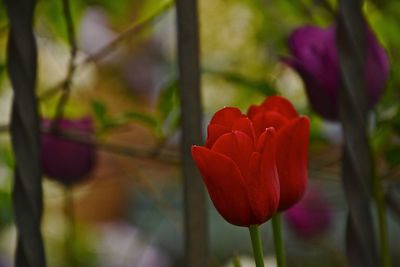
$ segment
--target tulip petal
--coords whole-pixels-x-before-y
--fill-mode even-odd
[[[271,96],[266,99],[262,104],[263,107],[268,111],[275,111],[283,115],[288,118],[294,118],[298,116],[298,114],[294,107],[293,107],[292,103],[283,97],[275,95],[276,96]]]
[[[289,47],[294,57],[292,60],[286,62],[297,71],[304,81],[309,100],[314,110],[326,119],[335,120],[338,116],[337,95],[340,78],[338,62],[335,41],[335,27],[324,29],[312,26],[305,26],[297,29],[289,36]]]
[[[295,29],[291,34],[288,41],[290,51],[291,51],[295,58],[299,60],[306,69],[312,70],[312,73],[315,74],[319,72],[319,70],[324,69],[324,65],[325,63],[321,57],[321,55],[326,55],[327,51],[335,50],[335,27],[330,27],[325,29],[313,26],[305,26]]]
[[[94,145],[81,143],[63,138],[52,132],[51,133],[51,128],[55,122],[48,119],[42,119],[42,128],[46,130],[46,132],[42,134],[41,139],[42,143],[41,148],[41,158],[43,173],[50,178],[65,184],[71,185],[81,181],[88,177],[96,162],[96,151]],[[88,138],[92,137],[94,133],[93,121],[89,117],[85,117],[77,120],[60,119],[62,120],[57,121],[57,126],[60,130],[68,132],[76,133]]]
[[[254,149],[254,141],[246,133],[239,131],[233,131],[233,132],[222,135],[214,144],[211,150],[218,153],[222,154],[228,157],[233,160],[238,167],[242,176],[245,178],[249,170],[249,165],[250,157]]]
[[[233,130],[233,126],[238,120],[246,118],[246,117],[239,109],[231,107],[225,107],[215,113],[211,120],[207,129],[207,134],[206,147],[211,148],[216,140],[222,135],[229,132]]]
[[[260,221],[257,223],[262,223],[271,218],[278,208],[279,203],[280,187],[275,158],[275,130],[271,128],[262,133],[262,148],[260,152],[254,152],[251,157],[250,162],[250,170],[246,180],[247,180],[249,197],[254,216]]]
[[[308,153],[309,133],[310,123],[308,117],[299,117],[291,122],[277,133],[276,154],[276,160],[280,184],[280,198],[279,211],[286,210],[299,201],[303,195],[306,188],[308,173],[307,169],[308,161]]]
[[[267,128],[272,127],[278,130],[284,126],[288,121],[288,119],[280,113],[273,111],[270,111],[266,112],[258,113],[253,119],[253,123],[256,135],[256,136],[260,136]]]
[[[369,107],[372,108],[378,101],[383,92],[388,80],[389,74],[389,61],[388,57],[384,48],[380,45],[378,40],[370,28],[368,28],[367,35],[368,41],[366,63],[366,67],[365,71],[367,84],[370,97]]]
[[[239,119],[233,124],[232,129],[233,130],[235,130],[240,131],[245,133],[253,140],[255,140],[255,132],[252,121],[247,117],[242,117],[244,118]]]
[[[248,110],[247,115],[253,120],[256,115],[263,112],[267,112],[274,111],[280,114],[289,119],[294,118],[298,116],[297,112],[293,106],[288,100],[283,97],[279,96],[269,96],[260,106],[252,105],[250,106]]]
[[[253,140],[255,139],[255,132],[251,121],[245,116],[241,117],[241,118],[237,119],[232,123],[231,127],[222,125],[223,124],[210,124],[208,127],[207,132],[208,132],[205,146],[209,148],[211,148],[217,139],[224,134],[236,130],[241,131],[245,133]]]
[[[253,119],[255,115],[264,111],[264,108],[260,105],[250,105],[249,109],[248,107],[247,116],[251,119]]]
[[[247,196],[245,183],[238,167],[231,159],[226,156],[210,150],[206,148],[197,146],[192,146],[192,155],[195,162],[200,171],[214,205],[218,211],[229,223],[240,226],[250,226],[253,219],[252,220],[251,208]]]
[[[210,122],[210,124],[219,124],[225,126],[231,129],[235,121],[243,117],[245,117],[238,108],[230,107],[225,107],[215,113]]]
[[[269,127],[265,129],[265,130],[259,137],[256,144],[256,150],[261,153],[263,152],[266,146],[267,141],[271,138],[271,132],[275,133],[276,132],[275,128],[271,127]],[[266,133],[267,132],[269,133]]]
[[[217,139],[223,134],[231,132],[231,129],[226,126],[218,124],[209,124],[208,128],[207,129],[207,138],[205,146],[208,148],[211,148]]]

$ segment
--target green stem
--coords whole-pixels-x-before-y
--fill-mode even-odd
[[[74,210],[74,206],[72,192],[72,186],[65,186],[64,191],[64,212],[67,222],[65,234],[65,261],[68,266],[76,266],[74,251],[75,240],[76,234],[75,225]]]
[[[373,183],[374,199],[375,199],[378,216],[379,232],[380,245],[380,249],[381,267],[388,267],[392,266],[390,254],[390,250],[388,236],[386,216],[386,209],[382,184],[380,179],[376,172],[375,167],[373,173]]]
[[[272,217],[272,222],[273,232],[275,251],[276,255],[277,265],[279,267],[286,267],[286,262],[285,253],[282,235],[281,218],[280,214],[278,213]]]
[[[249,228],[252,244],[254,259],[255,259],[256,267],[264,267],[264,262],[262,244],[258,225],[251,225]]]

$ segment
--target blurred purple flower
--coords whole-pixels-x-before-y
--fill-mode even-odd
[[[338,102],[340,81],[339,66],[335,39],[336,29],[334,26],[324,29],[313,26],[303,26],[293,31],[290,36],[288,42],[289,47],[292,57],[283,58],[283,61],[299,73],[304,82],[309,100],[314,110],[327,120],[338,120]],[[368,26],[367,37],[366,65],[365,76],[369,97],[369,108],[372,108],[378,101],[384,90],[389,74],[389,61],[386,53],[369,27]]]
[[[285,218],[289,225],[298,236],[304,238],[310,238],[315,237],[322,234],[328,230],[331,226],[333,217],[332,210],[329,204],[318,187],[314,186],[307,192],[302,200],[290,209],[284,214]]]
[[[79,182],[85,179],[93,168],[96,160],[96,154],[95,147],[90,144],[86,144],[60,137],[57,133],[51,130],[52,124],[53,122],[47,119],[42,119],[42,127],[49,131],[42,134],[42,148],[41,155],[43,172],[47,176],[64,184],[69,185]],[[76,120],[61,119],[58,123],[58,131],[63,132],[63,131],[75,133],[90,138],[93,136],[94,132],[93,121],[88,117]]]

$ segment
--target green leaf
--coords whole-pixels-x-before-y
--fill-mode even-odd
[[[179,127],[180,123],[180,118],[181,116],[179,98],[178,83],[179,82],[175,79],[168,83],[164,90],[162,90],[159,99],[158,106],[158,110],[160,117],[160,127],[164,134],[168,135],[175,131]]]
[[[95,117],[101,124],[105,124],[107,120],[107,108],[104,103],[97,100],[93,100],[92,102],[91,100],[91,107],[94,113]]]
[[[161,92],[158,103],[158,110],[160,114],[161,118],[161,121],[164,121],[172,111],[175,107],[179,106],[178,86],[177,81],[176,79],[167,84],[167,86]]]

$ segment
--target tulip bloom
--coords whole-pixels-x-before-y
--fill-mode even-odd
[[[214,205],[221,215],[231,224],[248,227],[261,224],[271,218],[278,208],[279,200],[279,183],[275,161],[275,130],[271,128],[266,128],[257,136],[252,122],[236,108],[227,107],[215,113],[208,127],[208,135],[206,146],[192,146],[192,156],[199,169]]]
[[[53,132],[51,129],[53,121],[47,120],[42,120],[42,126],[50,131],[42,134],[42,146],[41,151],[42,167],[44,174],[50,178],[60,182],[64,184],[69,185],[82,181],[90,172],[93,168],[96,160],[96,154],[94,145],[81,143],[76,141],[68,140],[58,135],[57,132]],[[91,136],[94,134],[93,121],[89,118],[84,118],[79,120],[72,120],[62,119],[57,122],[57,128],[60,132],[69,131],[78,133],[84,135]]]
[[[333,216],[331,207],[318,187],[311,187],[311,190],[306,193],[304,198],[298,203],[288,210],[285,214],[285,218],[291,227],[298,236],[304,238],[310,238],[318,236],[322,234],[329,229],[332,223]]]
[[[324,29],[312,26],[304,26],[293,31],[289,38],[289,49],[293,56],[289,58],[285,58],[282,60],[299,73],[304,82],[309,100],[312,107],[316,112],[326,119],[331,120],[338,120],[338,98],[341,82],[336,44],[336,27],[331,27]],[[365,67],[365,77],[368,96],[369,94],[369,108],[372,108],[378,101],[384,90],[389,74],[389,62],[386,53],[369,27],[367,29],[367,43]]]
[[[283,97],[277,96],[270,96],[260,105],[251,105],[248,111],[248,117],[252,120],[255,130],[256,136],[260,135],[263,130],[269,127],[273,127],[276,131],[275,151],[276,155],[276,162],[280,186],[280,198],[278,211],[282,211],[291,207],[301,199],[306,189],[308,176],[308,154],[309,132],[309,119],[303,116],[299,116],[291,103]]]

